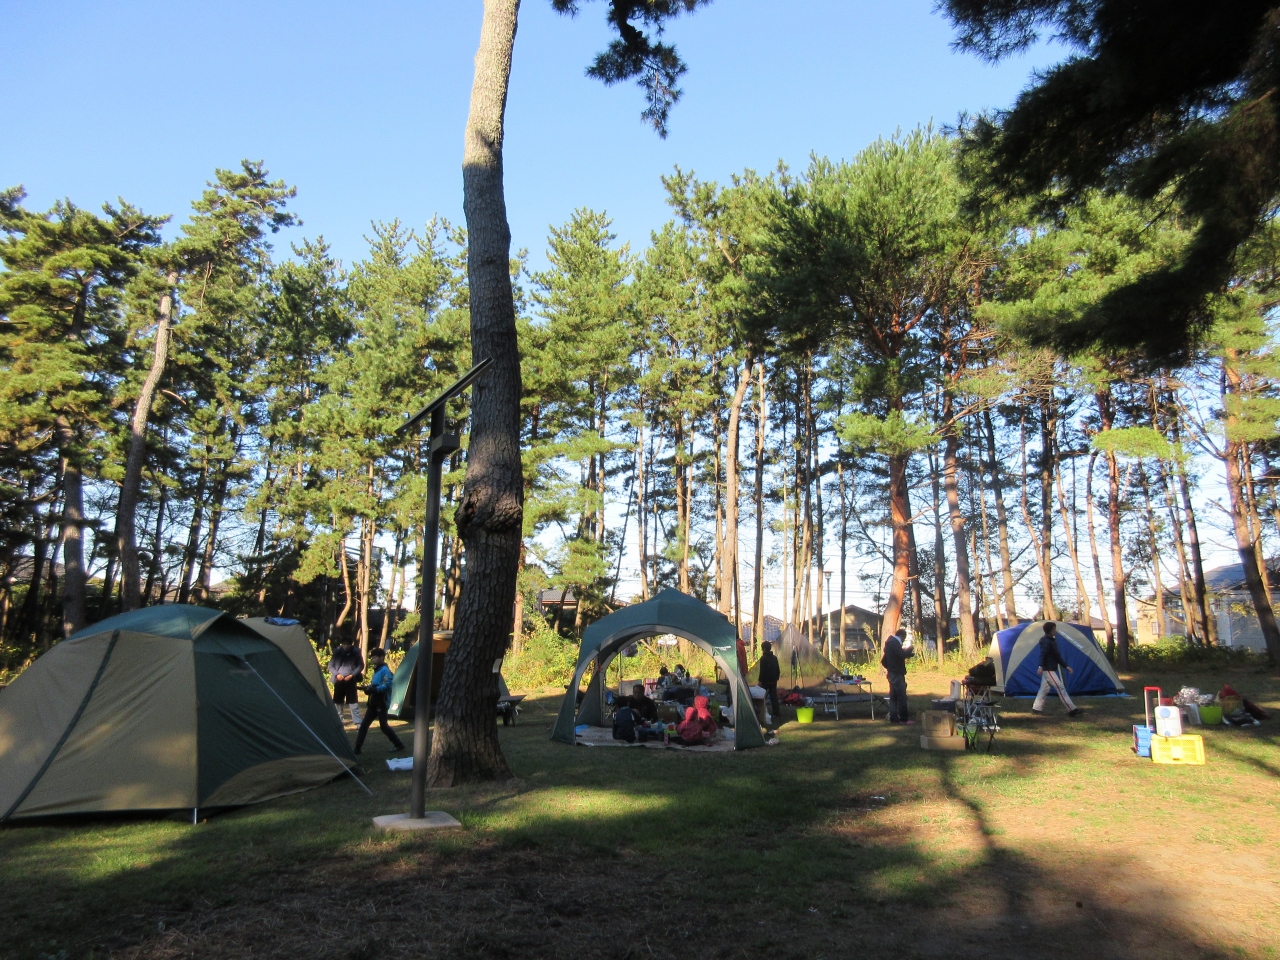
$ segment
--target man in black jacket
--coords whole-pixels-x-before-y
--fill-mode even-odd
[[[889,721],[895,723],[909,723],[906,676],[907,639],[908,633],[906,627],[901,627],[885,641],[881,663],[885,669],[889,687]]]
[[[630,700],[630,705],[640,719],[648,723],[656,722],[658,716],[657,705],[655,701],[645,695],[645,689],[643,684],[634,684],[633,689],[633,694]]]
[[[358,684],[363,677],[364,661],[349,634],[344,634],[341,644],[334,650],[329,663],[329,671],[333,687],[333,697],[341,717],[343,703],[349,704],[352,723],[359,727],[361,718],[358,702]]]
[[[773,723],[777,724],[781,711],[777,691],[777,687],[780,677],[780,667],[778,659],[772,650],[772,643],[765,640],[762,644],[762,654],[759,664],[759,685],[765,690]]]
[[[1074,717],[1080,715],[1083,711],[1073,703],[1065,689],[1065,684],[1057,670],[1064,666],[1069,674],[1074,671],[1065,661],[1058,646],[1056,622],[1048,621],[1043,628],[1044,634],[1039,642],[1039,654],[1040,660],[1037,672],[1041,678],[1040,686],[1031,710],[1037,714],[1042,714],[1045,700],[1051,687],[1068,709],[1067,716]]]

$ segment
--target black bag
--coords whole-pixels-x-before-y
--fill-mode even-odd
[[[636,727],[637,723],[636,716],[632,708],[628,706],[620,709],[614,714],[612,735],[614,740],[623,740],[630,743],[636,743]]]
[[[988,660],[987,660],[973,666],[969,672],[969,676],[973,681],[979,685],[993,686],[996,681],[996,671],[994,663]]]

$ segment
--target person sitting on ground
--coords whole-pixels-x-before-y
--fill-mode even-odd
[[[710,714],[708,697],[699,696],[694,699],[694,705],[687,708],[685,712],[685,718],[677,728],[677,735],[683,745],[699,745],[708,743],[718,735],[718,726]]]
[[[621,740],[635,744],[637,737],[638,716],[626,697],[621,699],[628,701],[617,707],[614,713],[612,735],[614,740]]]
[[[630,701],[630,705],[641,719],[647,723],[652,723],[656,721],[658,716],[657,703],[645,695],[643,684],[636,684],[633,688],[633,695]]]
[[[385,652],[380,648],[370,651],[370,665],[375,669],[370,684],[365,688],[368,698],[365,715],[359,729],[354,750],[356,754],[360,753],[369,728],[376,719],[379,724],[379,728],[392,744],[392,752],[404,751],[405,746],[389,725],[387,712],[393,681],[393,674],[385,663]]]

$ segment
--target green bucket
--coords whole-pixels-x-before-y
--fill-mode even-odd
[[[814,708],[810,707],[796,707],[797,723],[805,724],[812,723],[814,719]]]
[[[1223,712],[1221,707],[1216,705],[1204,705],[1199,707],[1199,714],[1202,724],[1211,725],[1221,724],[1222,720]]]

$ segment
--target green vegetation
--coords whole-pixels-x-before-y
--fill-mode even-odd
[[[900,935],[924,950],[930,926],[956,908],[976,922],[998,924],[1001,905],[1023,887],[1023,921],[1034,931],[1054,930],[1054,898],[1082,899],[1094,930],[1101,915],[1116,937],[1161,929],[1209,951],[1239,949],[1244,956],[1268,956],[1261,946],[1276,930],[1264,883],[1237,887],[1229,904],[1215,898],[1213,882],[1180,887],[1178,903],[1201,914],[1196,921],[1148,902],[1128,910],[1112,904],[1132,883],[1169,880],[1160,864],[1169,858],[1231,873],[1239,857],[1273,858],[1280,835],[1275,732],[1202,729],[1210,762],[1201,768],[1157,767],[1130,754],[1129,726],[1142,712],[1139,698],[1090,700],[1081,721],[1029,717],[1029,701],[1011,701],[993,754],[939,754],[918,749],[919,727],[892,729],[864,717],[783,727],[779,746],[730,755],[571,748],[547,740],[559,693],[535,691],[516,727],[500,729],[501,745],[518,779],[506,785],[431,792],[428,805],[457,814],[465,830],[423,839],[377,834],[368,819],[406,803],[407,774],[388,772],[374,751],[368,759],[371,799],[350,781],[212,818],[196,827],[179,820],[101,821],[13,827],[0,831],[0,880],[6,887],[6,957],[35,959],[48,956],[162,955],[173,937],[199,936],[206,951],[300,949],[329,935],[302,916],[339,898],[350,910],[326,921],[357,946],[363,921],[376,919],[388,951],[490,929],[494,904],[476,891],[493,889],[508,907],[523,880],[542,893],[570,939],[637,918],[641,925],[679,914],[680,884],[706,891],[704,910],[737,912],[744,924],[764,920],[776,940],[788,929],[806,943],[813,912],[848,924],[871,910],[898,918]],[[380,913],[355,886],[374,876],[386,893],[412,889],[418,876],[442,877],[419,908],[457,924],[422,932],[422,914]],[[1280,681],[1249,669],[1201,666],[1184,670],[1179,679],[1208,689],[1227,681],[1269,707],[1280,708]],[[655,899],[620,908],[609,893],[619,869]],[[922,670],[912,673],[913,708],[945,689],[947,675]],[[262,897],[272,900],[269,918],[255,907]]]

